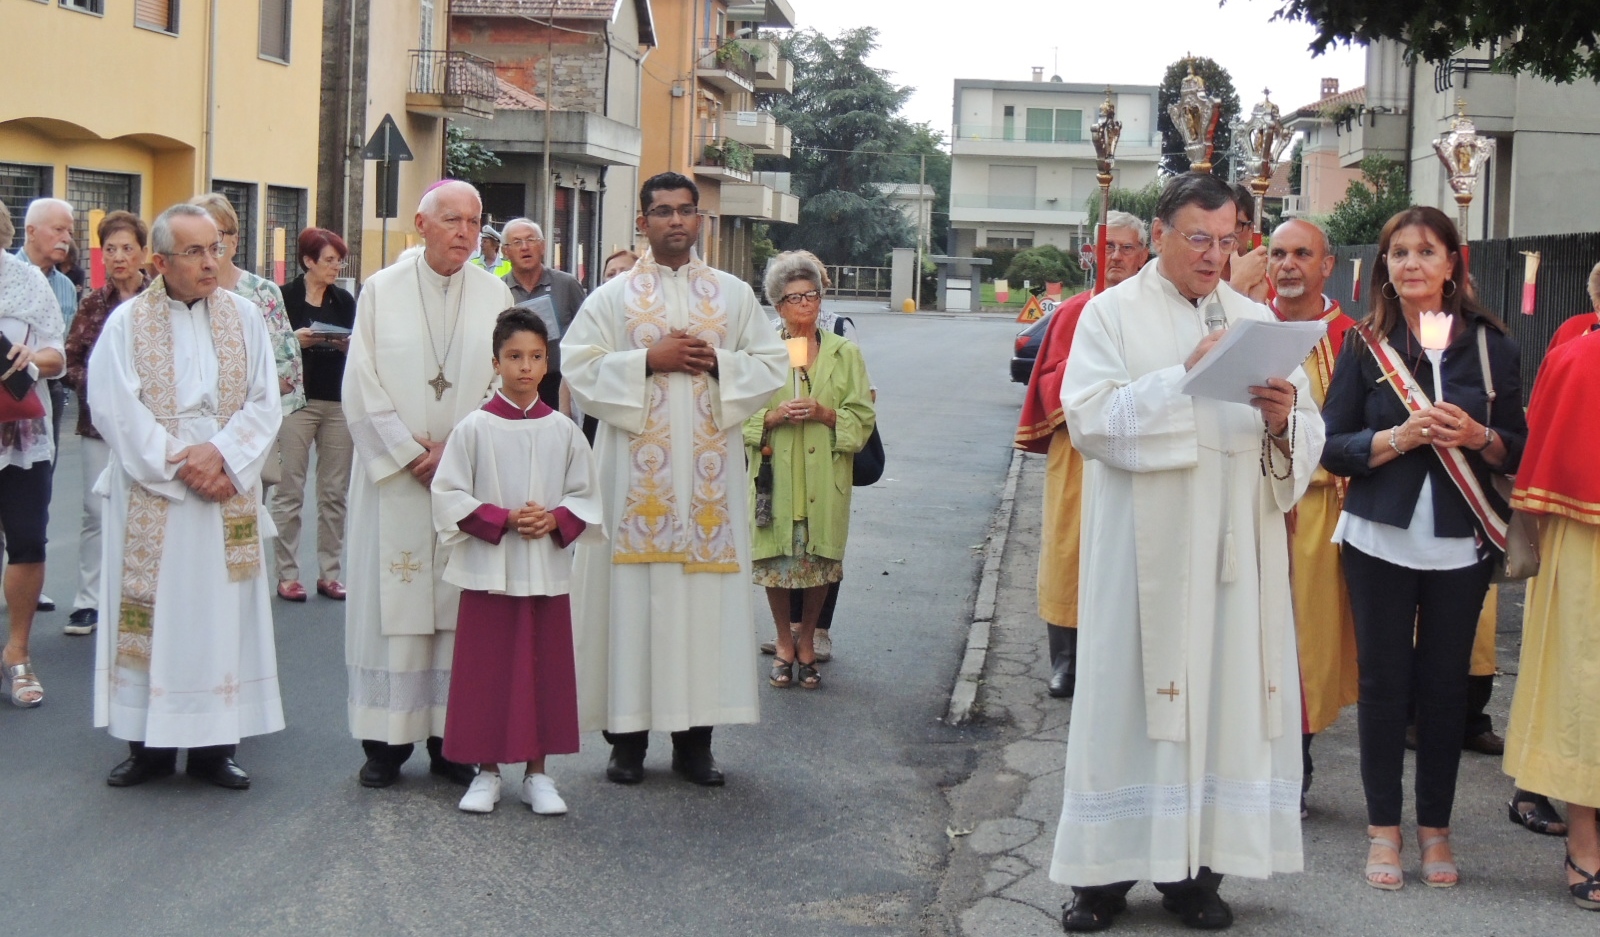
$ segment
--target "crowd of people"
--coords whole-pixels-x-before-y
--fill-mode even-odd
[[[1234,916],[1218,890],[1224,874],[1262,877],[1303,867],[1300,821],[1309,815],[1313,739],[1354,703],[1369,828],[1364,882],[1382,891],[1402,888],[1403,753],[1417,750],[1414,799],[1420,882],[1441,889],[1461,882],[1449,830],[1462,748],[1500,754],[1515,784],[1509,817],[1534,832],[1568,835],[1566,882],[1578,907],[1600,910],[1600,860],[1593,803],[1600,766],[1589,687],[1600,665],[1592,637],[1600,479],[1580,440],[1596,426],[1581,400],[1600,372],[1600,265],[1588,281],[1593,308],[1558,329],[1525,412],[1519,350],[1503,322],[1478,301],[1456,227],[1436,208],[1411,206],[1383,227],[1365,314],[1350,315],[1322,291],[1336,261],[1325,231],[1306,219],[1289,220],[1252,245],[1251,197],[1205,174],[1170,179],[1155,210],[1148,259],[1142,220],[1114,212],[1107,218],[1107,291],[1081,294],[1055,310],[1030,382],[1014,444],[1047,456],[1038,595],[1052,665],[1048,694],[1075,699],[1052,877],[1074,890],[1062,918],[1069,933],[1110,928],[1137,879],[1154,880],[1166,907],[1192,928],[1227,928]],[[1250,320],[1320,323],[1326,328],[1300,369],[1246,390],[1250,405],[1184,394],[1181,382],[1235,323]],[[1484,710],[1492,686],[1496,572],[1511,568],[1513,508],[1539,523],[1542,565],[1529,583],[1523,654],[1507,740],[1494,733]],[[1422,316],[1445,313],[1451,330],[1436,371],[1422,344]],[[1549,799],[1569,804],[1565,823]]]
[[[239,740],[284,727],[270,601],[307,602],[298,549],[313,448],[316,454],[317,594],[345,604],[349,728],[367,756],[357,776],[365,787],[391,786],[420,741],[434,773],[467,787],[460,809],[487,813],[501,797],[500,765],[522,765],[522,798],[537,814],[565,813],[545,758],[577,751],[580,730],[603,729],[612,749],[607,778],[640,783],[651,730],[671,732],[674,770],[701,786],[725,783],[710,746],[713,727],[758,719],[750,584],[768,586],[784,643],[782,687],[820,685],[811,627],[842,570],[854,457],[875,430],[870,387],[859,349],[818,322],[826,273],[809,253],[775,259],[766,291],[784,323],[782,339],[748,285],[698,258],[699,190],[688,177],[664,173],[644,183],[637,229],[649,251],[620,250],[605,259],[603,284],[590,295],[576,278],[546,264],[543,230],[525,218],[486,228],[475,188],[447,179],[425,192],[414,219],[422,243],[365,281],[358,300],[337,283],[349,249],[337,232],[311,227],[298,236],[299,276],[283,287],[233,265],[239,220],[225,197],[207,194],[163,211],[150,227],[129,212],[111,212],[98,224],[106,284],[84,296],[55,268],[72,246],[72,206],[46,198],[29,206],[24,251],[0,256],[0,322],[9,381],[27,382],[8,411],[0,394],[0,521],[8,533],[6,683],[13,704],[35,708],[46,694],[28,656],[29,625],[40,598],[53,457],[51,379],[61,375],[77,396],[85,462],[79,588],[67,633],[97,634],[93,719],[131,747],[106,781],[123,788],[173,774],[184,748],[187,774],[235,790],[251,784],[235,757]]]

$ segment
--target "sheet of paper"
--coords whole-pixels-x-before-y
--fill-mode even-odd
[[[554,309],[552,300],[548,294],[542,294],[525,300],[517,305],[534,313],[544,321],[549,332],[548,338],[553,341],[561,338],[561,329]]]
[[[1302,363],[1315,345],[1327,333],[1324,322],[1270,322],[1258,320],[1245,320],[1229,328],[1213,349],[1192,368],[1180,383],[1179,390],[1186,394],[1248,405],[1252,399],[1248,387],[1264,384],[1268,378],[1285,378]]]

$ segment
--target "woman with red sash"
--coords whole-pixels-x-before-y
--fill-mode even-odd
[[[1423,884],[1447,888],[1459,882],[1449,831],[1466,714],[1469,665],[1475,633],[1494,563],[1503,551],[1509,507],[1494,491],[1490,474],[1516,472],[1526,432],[1520,385],[1519,350],[1501,322],[1469,296],[1459,237],[1449,217],[1432,207],[1412,207],[1391,218],[1382,231],[1369,294],[1370,314],[1347,335],[1323,409],[1328,438],[1321,464],[1350,481],[1336,532],[1355,625],[1360,686],[1358,716],[1362,774],[1370,827],[1366,883],[1386,891],[1400,888],[1402,781],[1408,703],[1414,700],[1418,745],[1415,796]],[[1427,310],[1449,313],[1453,327],[1441,365],[1442,395],[1420,341],[1420,315]]]
[[[1600,805],[1600,639],[1600,622],[1594,611],[1600,604],[1600,471],[1596,470],[1600,421],[1593,406],[1600,397],[1600,334],[1589,332],[1555,347],[1543,364],[1528,411],[1529,434],[1512,499],[1514,508],[1541,516],[1540,572],[1528,582],[1519,675],[1511,712],[1504,769],[1522,789],[1568,802],[1566,878],[1573,901],[1586,910],[1600,910],[1600,835],[1596,822],[1596,805]]]

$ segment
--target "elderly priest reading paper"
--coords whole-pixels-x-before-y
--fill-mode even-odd
[[[1299,695],[1284,515],[1305,491],[1323,447],[1324,429],[1302,370],[1254,389],[1254,406],[1185,395],[1177,385],[1224,332],[1206,333],[1210,304],[1219,300],[1225,322],[1271,321],[1272,313],[1219,281],[1235,238],[1236,211],[1228,186],[1211,175],[1185,174],[1170,181],[1161,197],[1152,233],[1159,261],[1087,304],[1062,383],[1062,401],[1072,439],[1086,459],[1083,499],[1079,677],[1051,877],[1076,893],[1062,920],[1069,932],[1108,928],[1135,880],[1154,880],[1167,908],[1193,928],[1227,927],[1233,914],[1216,892],[1224,872],[1259,877],[1301,869]]]

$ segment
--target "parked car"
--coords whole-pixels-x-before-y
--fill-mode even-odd
[[[1043,339],[1055,311],[1051,311],[1026,327],[1017,334],[1014,345],[1014,352],[1010,365],[1011,381],[1019,383],[1028,384],[1036,360],[1039,354]]]

